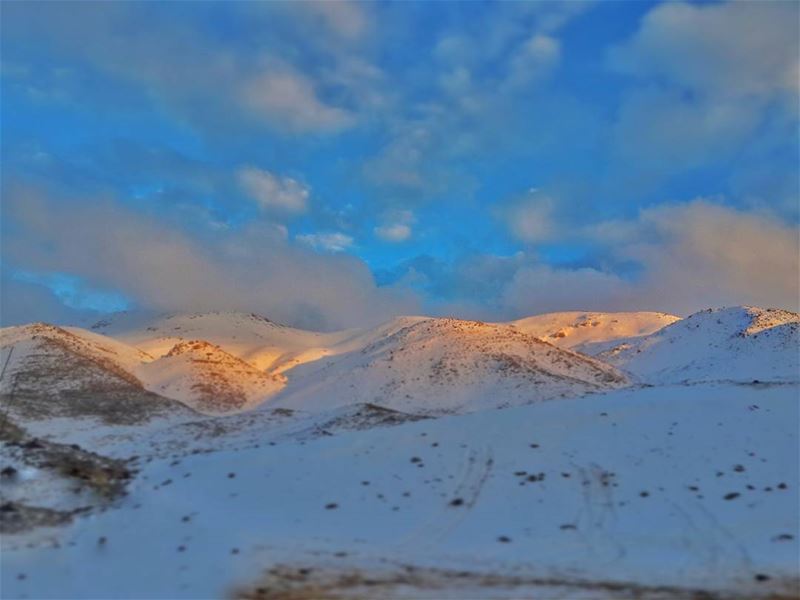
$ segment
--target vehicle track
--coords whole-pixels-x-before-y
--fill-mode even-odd
[[[467,448],[462,455],[457,483],[444,503],[431,512],[429,517],[398,543],[397,550],[415,547],[415,549],[432,547],[441,541],[469,516],[493,470],[494,465],[493,450],[489,444]]]

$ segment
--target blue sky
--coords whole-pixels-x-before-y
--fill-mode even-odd
[[[7,2],[2,5],[2,322],[34,320],[74,321],[121,308],[156,310],[247,310],[306,327],[339,328],[413,312],[502,320],[549,310],[662,310],[684,314],[707,306],[748,303],[796,308],[798,300],[798,4],[790,2],[683,3],[619,2],[477,2],[353,3],[341,2],[35,3]]]

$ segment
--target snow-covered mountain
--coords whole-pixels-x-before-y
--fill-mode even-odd
[[[91,415],[109,422],[119,423],[136,422],[163,415],[183,411],[180,405],[166,398],[147,391],[143,382],[132,372],[144,361],[152,359],[144,353],[112,339],[76,328],[63,328],[41,323],[0,329],[0,390],[5,400],[4,404],[10,412],[28,417],[39,417]]]
[[[154,411],[174,409],[177,401],[197,411],[214,414],[238,411],[261,401],[281,388],[285,382],[282,376],[269,374],[205,341],[179,341],[164,356],[157,358],[141,350],[109,337],[75,327],[64,328],[42,323],[0,329],[0,359],[3,365],[0,393],[15,398],[12,404],[30,415],[63,413],[74,416],[96,414],[104,418],[125,419],[124,409],[130,411],[130,419]]]
[[[614,365],[647,383],[656,384],[709,381],[766,382],[800,382],[800,314],[784,310],[742,306],[701,311],[645,337],[629,340],[599,354],[597,358]]]
[[[300,366],[287,373],[290,385],[269,404],[316,411],[353,403],[369,403],[406,412],[436,414],[504,407],[616,388],[627,384],[625,377],[615,369],[589,357],[556,347],[508,326],[445,318],[400,318],[382,326],[375,332],[362,334],[361,341],[369,341],[364,346],[325,360]]]
[[[166,356],[178,343],[195,340],[203,340],[219,347],[226,352],[245,361],[260,370],[278,371],[297,363],[297,357],[319,348],[321,353],[347,333],[329,334],[302,330],[281,325],[257,314],[223,311],[203,313],[152,315],[132,313],[121,313],[111,316],[92,325],[92,330],[115,338],[157,357]],[[319,355],[312,352],[310,358],[315,358]]]
[[[513,321],[508,323],[519,330],[543,339],[555,345],[594,355],[598,346],[624,338],[632,338],[651,334],[670,324],[680,320],[680,317],[661,312],[581,312],[574,311],[542,314]]]
[[[218,346],[202,340],[178,342],[166,355],[137,367],[136,374],[142,379],[149,390],[180,401],[198,411],[213,414],[234,412],[257,404],[283,387],[284,377],[277,375],[269,375],[245,361],[226,352]]]
[[[503,407],[588,393],[627,385],[626,372],[637,382],[662,383],[727,380],[798,381],[798,315],[785,311],[742,307],[705,311],[684,320],[662,313],[551,313],[500,325],[440,318],[398,317],[376,327],[327,333],[311,332],[283,326],[258,315],[230,312],[158,316],[121,314],[95,324],[92,331],[38,324],[1,330],[0,343],[8,352],[7,376],[0,382],[5,389],[13,384],[19,393],[42,393],[53,385],[76,394],[122,385],[179,401],[196,410],[216,414],[245,410],[261,403],[304,410],[324,410],[356,403],[369,403],[406,412],[432,414]]]
[[[327,333],[303,330],[282,325],[256,314],[227,311],[217,311],[204,313],[152,315],[135,313],[119,313],[93,324],[92,330],[115,338],[157,357],[165,356],[176,344],[194,340],[206,341],[264,371],[278,374],[305,363],[359,349],[398,330],[408,324],[422,320],[427,317],[398,317],[376,327],[351,329]]]

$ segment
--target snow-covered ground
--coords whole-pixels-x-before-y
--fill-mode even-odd
[[[2,565],[3,597],[184,598],[226,597],[236,590],[255,590],[272,576],[272,585],[314,586],[314,573],[323,579],[347,572],[405,573],[408,566],[433,573],[402,593],[422,597],[440,597],[441,573],[467,572],[462,583],[451,581],[451,591],[473,586],[473,597],[497,597],[496,588],[511,586],[510,596],[525,596],[547,586],[549,597],[625,597],[642,586],[656,597],[660,586],[668,597],[698,589],[756,598],[774,592],[790,593],[797,573],[798,407],[796,386],[706,385],[637,389],[509,409],[419,421],[295,441],[280,434],[281,426],[265,427],[255,446],[250,429],[237,444],[216,446],[213,437],[203,440],[207,452],[179,451],[150,460],[146,437],[121,449],[141,454],[129,495],[108,510],[81,519],[66,527],[39,532],[30,547],[30,536],[5,535]],[[263,573],[278,565],[311,571],[297,581]],[[392,596],[398,579],[387,577],[375,597]],[[611,593],[598,583],[627,584]],[[175,435],[196,436],[178,428]]]
[[[171,317],[124,326],[112,321],[91,331],[37,325],[0,331],[3,403],[0,415],[0,526],[0,595],[4,598],[629,598],[793,598],[800,594],[798,527],[800,364],[796,313],[741,307],[702,312],[681,321],[658,313],[593,316],[586,327],[586,312],[544,316],[547,325],[577,323],[572,346],[599,351],[594,358],[546,343],[517,326],[404,316],[376,328],[324,334],[289,329],[258,317],[231,313]],[[201,414],[172,399],[208,413],[219,412],[197,404],[219,397],[226,415]],[[670,322],[663,330],[647,331],[660,319]]]

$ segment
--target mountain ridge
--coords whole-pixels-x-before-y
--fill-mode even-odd
[[[262,403],[300,409],[370,403],[390,409],[426,413],[478,410],[578,395],[639,383],[655,384],[723,380],[800,381],[791,350],[798,345],[800,316],[790,311],[742,306],[701,311],[684,319],[664,313],[642,312],[612,313],[581,312],[549,313],[506,323],[487,323],[442,317],[398,316],[377,326],[322,333],[291,328],[256,314],[226,311],[150,316],[130,313],[96,322],[91,330],[38,323],[0,329],[0,348],[18,347],[15,359],[10,352],[1,356],[10,372],[0,387],[7,393],[11,378],[29,394],[44,396],[51,385],[73,391],[105,389],[120,390],[124,387],[177,401],[192,409],[214,415],[251,409]],[[80,367],[73,375],[56,364],[65,357]],[[26,359],[25,376],[14,376],[19,357]]]
[[[788,310],[743,306],[737,306],[699,311],[648,336],[629,340],[598,353],[597,357],[626,371],[642,381],[659,384],[722,380],[745,382],[759,381],[790,382],[800,381],[800,314]]]

